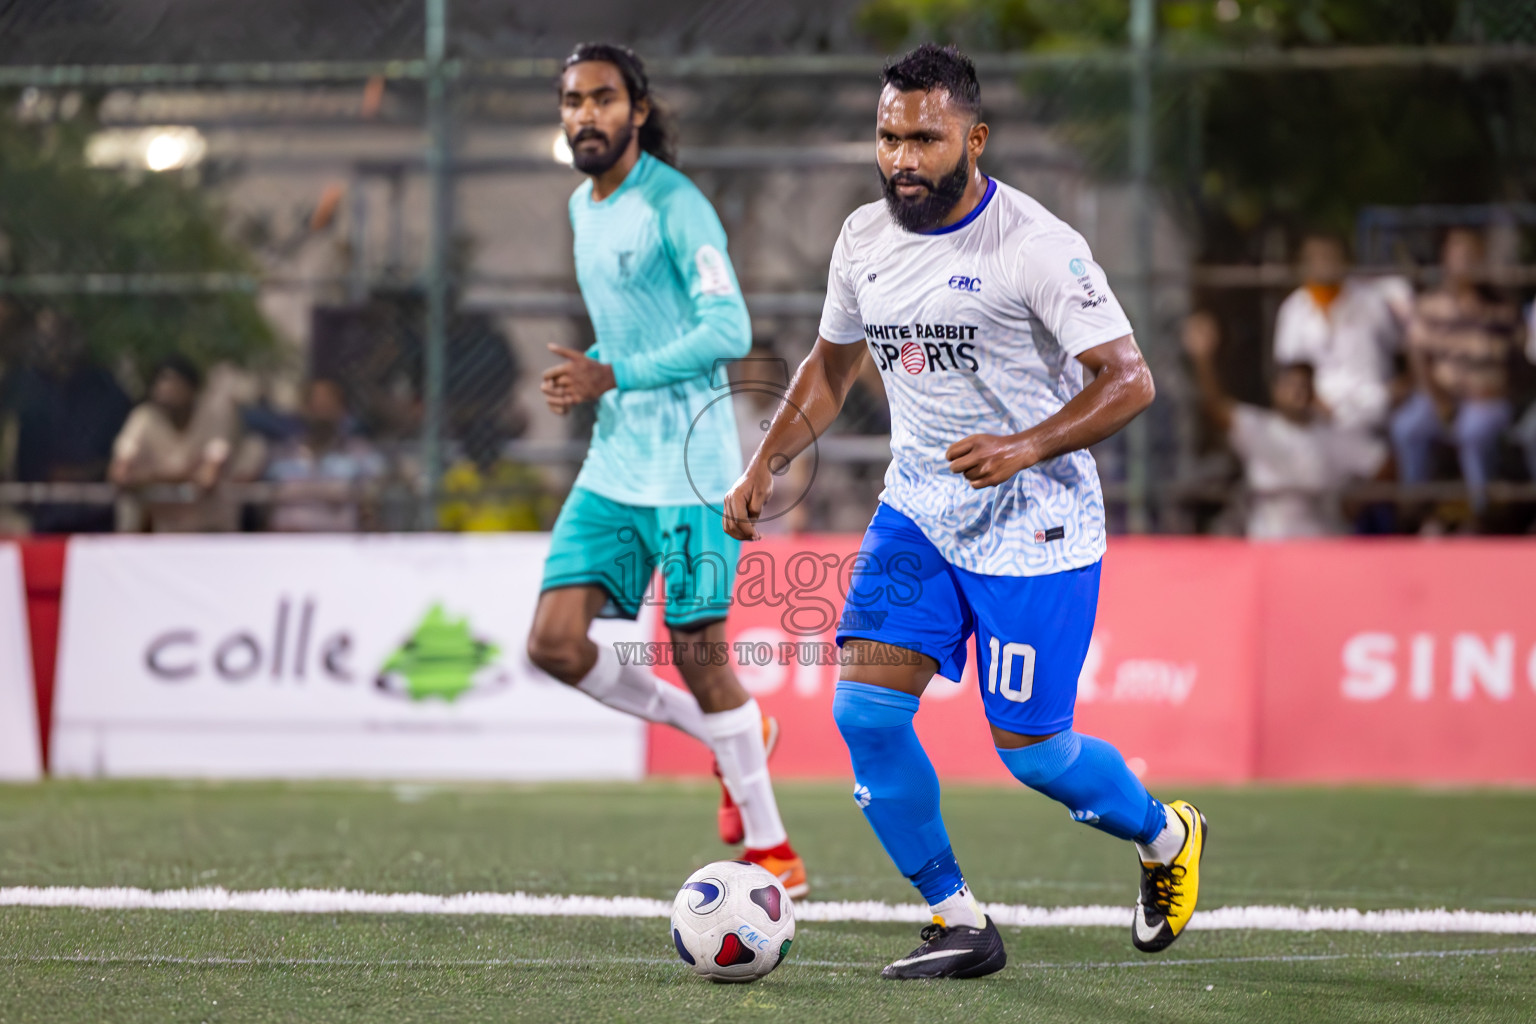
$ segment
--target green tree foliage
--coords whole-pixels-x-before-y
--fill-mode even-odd
[[[1366,204],[1477,203],[1514,199],[1529,193],[1536,161],[1536,119],[1531,116],[1536,74],[1522,65],[1481,70],[1426,66],[1323,71],[1269,70],[1189,71],[1164,63],[1157,68],[1154,92],[1157,182],[1199,231],[1205,260],[1254,258],[1265,229],[1350,231],[1357,211]],[[1419,46],[1444,44],[1536,42],[1536,5],[1512,0],[1168,0],[1157,5],[1160,52],[1191,54],[1221,50],[1260,51],[1302,46]],[[974,52],[1063,50],[1088,53],[1127,46],[1129,3],[1124,0],[870,0],[857,17],[870,39],[892,51],[927,38],[954,42]],[[1098,172],[1112,176],[1125,173],[1130,85],[1124,71],[1083,69],[1033,73],[1023,83],[1034,114],[1070,137]]]
[[[95,125],[89,116],[45,124],[25,124],[0,113],[0,275],[248,272],[255,269],[249,257],[223,235],[219,212],[177,173],[125,173],[88,166],[83,152]],[[249,366],[275,354],[274,338],[251,295],[237,292],[189,295],[93,295],[61,290],[58,294],[13,296],[10,300],[23,307],[49,306],[73,317],[91,353],[105,365],[143,372],[152,362],[173,351],[206,365],[224,359]]]

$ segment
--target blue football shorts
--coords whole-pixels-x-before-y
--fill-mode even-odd
[[[911,519],[882,502],[867,529],[851,577],[845,607],[835,637],[840,646],[850,639],[870,640],[931,656],[938,662],[938,674],[959,681],[967,664],[967,641],[974,632],[980,662],[978,676],[986,717],[997,728],[1022,735],[1046,736],[1072,727],[1078,681],[1088,650],[1096,614],[1101,563],[1038,577],[988,576],[955,566],[946,560]]]

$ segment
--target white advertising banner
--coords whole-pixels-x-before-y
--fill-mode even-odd
[[[506,535],[81,537],[73,540],[67,564],[53,727],[53,772],[58,775],[516,780],[641,777],[645,767],[645,725],[552,680],[529,665],[524,652],[548,544],[547,534]],[[592,635],[601,642],[644,639],[642,624],[599,620]]]
[[[35,696],[20,551],[14,543],[0,543],[0,781],[33,781],[41,776],[41,761]]]

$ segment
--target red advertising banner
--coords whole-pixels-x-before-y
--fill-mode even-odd
[[[1536,782],[1536,544],[1518,541],[1383,541],[1300,544],[1258,549],[1264,580],[1262,711],[1257,769],[1259,777],[1292,780],[1347,780]]]
[[[1240,782],[1245,780],[1536,783],[1536,601],[1536,544],[1528,540],[1353,540],[1267,545],[1199,538],[1115,538],[1104,563],[1098,619],[1078,687],[1077,729],[1114,742],[1136,771],[1153,781]],[[857,535],[773,538],[745,547],[727,632],[732,659],[746,687],[785,727],[773,770],[783,777],[850,777],[847,755],[830,713],[839,667],[833,634],[856,561]],[[935,679],[926,692],[916,726],[942,778],[1005,780],[982,713],[974,651],[964,680]],[[38,576],[34,558],[26,564],[40,713],[47,721],[60,574]],[[644,754],[635,735],[632,767],[663,775],[708,773],[710,757],[699,743],[665,728],[651,728]],[[159,615],[165,599],[129,573],[133,592],[87,620],[125,630],[128,617]],[[368,591],[357,621],[376,622],[381,593],[426,598],[419,582]],[[505,572],[491,581],[485,622],[505,613]],[[143,660],[131,651],[99,676],[120,684]],[[359,590],[362,568],[327,575],[327,583]],[[514,651],[527,626],[501,625],[501,647]],[[258,547],[249,539],[225,538],[232,555]],[[442,593],[463,596],[466,576],[446,582]],[[98,658],[107,632],[79,650]],[[527,565],[542,558],[537,539],[528,539]],[[97,540],[71,541],[71,562]],[[679,684],[675,669],[659,666],[661,675]],[[22,628],[19,610],[0,619]],[[26,681],[26,670],[12,667],[9,677]],[[20,638],[0,651],[23,649]]]
[[[1240,541],[1190,539],[1114,538],[1103,563],[1099,614],[1079,687],[1076,729],[1114,742],[1133,769],[1149,778],[1197,782],[1238,782],[1252,777],[1256,753],[1260,577],[1252,546]]]
[[[1117,744],[1135,769],[1153,779],[1236,781],[1251,777],[1255,752],[1257,640],[1257,574],[1250,547],[1238,541],[1114,540],[1104,564],[1099,618],[1080,684],[1077,728]],[[726,636],[743,685],[782,723],[783,737],[772,767],[779,776],[850,776],[847,753],[830,715],[838,672],[833,634],[859,540],[856,535],[773,538],[746,546]],[[1003,780],[1009,777],[996,756],[980,703],[974,643],[965,678],[957,683],[936,677],[925,693],[916,728],[942,778]],[[709,755],[700,744],[668,728],[651,730],[648,764],[654,775],[696,774],[709,771]],[[663,677],[681,684],[674,668],[658,668]]]

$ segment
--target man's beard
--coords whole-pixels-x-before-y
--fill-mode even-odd
[[[970,176],[968,154],[963,154],[954,171],[935,182],[908,171],[899,171],[888,178],[876,167],[881,179],[883,193],[889,212],[898,225],[910,232],[919,233],[928,232],[940,226],[964,195]],[[907,198],[897,193],[896,186],[914,184],[925,186],[927,191],[914,198]]]
[[[607,136],[593,128],[581,129],[574,138],[568,138],[572,153],[573,166],[583,173],[593,177],[602,175],[615,165],[627,149],[633,134],[633,127],[626,123],[620,133],[609,144],[607,148],[594,153],[581,151],[578,147],[580,143],[591,139],[609,141]]]

